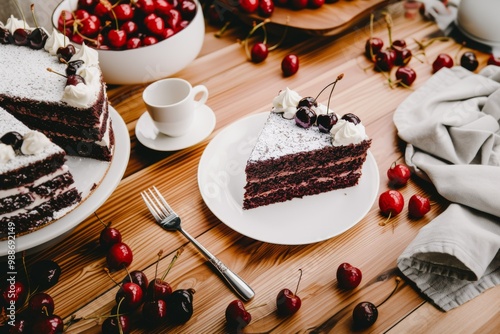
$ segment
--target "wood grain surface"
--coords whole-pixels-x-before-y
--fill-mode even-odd
[[[248,27],[235,21],[220,38],[213,36],[218,28],[208,25],[202,51],[196,60],[174,76],[207,86],[210,94],[207,103],[214,111],[218,120],[214,132],[205,140],[191,147],[173,152],[156,152],[141,146],[134,134],[136,122],[145,110],[141,95],[145,85],[111,86],[108,93],[110,102],[126,122],[132,146],[130,158],[124,177],[109,199],[96,211],[99,217],[121,231],[124,241],[133,249],[134,259],[128,270],[143,270],[150,279],[154,278],[158,251],[164,251],[157,270],[163,274],[179,247],[185,249],[166,279],[176,289],[195,288],[193,316],[185,325],[175,326],[169,324],[147,329],[139,312],[132,315],[132,333],[229,333],[224,316],[225,308],[236,296],[194,248],[181,234],[164,231],[154,223],[140,196],[141,191],[155,184],[183,220],[186,230],[254,288],[257,296],[245,305],[251,309],[252,321],[242,332],[249,333],[352,333],[352,308],[361,301],[381,302],[395,288],[396,259],[424,226],[448,206],[431,185],[414,178],[400,191],[407,198],[416,193],[428,196],[432,199],[432,210],[421,220],[409,220],[406,209],[384,226],[378,225],[385,220],[375,203],[360,223],[344,233],[323,242],[299,246],[284,246],[260,242],[235,232],[214,216],[203,201],[197,183],[198,162],[207,144],[224,128],[244,116],[270,110],[273,97],[283,88],[289,87],[304,95],[314,95],[342,72],[345,78],[337,85],[332,102],[334,109],[340,113],[353,112],[361,118],[373,142],[371,149],[380,171],[380,193],[388,188],[386,171],[394,161],[402,162],[404,144],[398,138],[392,118],[395,109],[413,90],[399,87],[391,88],[385,75],[375,71],[363,55],[364,44],[369,34],[368,26],[353,27],[337,37],[321,37],[304,34],[290,34],[283,45],[270,53],[262,64],[248,62],[239,41],[248,34]],[[55,312],[69,322],[72,317],[84,318],[67,328],[67,333],[100,333],[103,319],[115,304],[116,286],[105,273],[105,253],[99,248],[98,237],[102,227],[94,215],[90,215],[61,243],[26,257],[27,265],[48,257],[60,264],[63,272],[59,282],[47,291],[55,300]],[[500,288],[493,288],[450,312],[439,311],[404,278],[395,294],[379,308],[379,319],[366,332],[387,333],[496,333],[500,327]],[[394,21],[393,37],[405,39],[415,53],[418,48],[416,41],[426,41],[440,34],[435,24],[422,18],[406,19],[400,2],[383,9],[390,12]],[[438,53],[445,52],[455,57],[464,48],[452,40],[435,42],[409,64],[418,72],[412,89],[420,88],[432,74],[430,65]],[[282,288],[296,289],[299,268],[304,272],[298,292],[303,306],[294,316],[282,318],[276,315],[276,296]],[[363,279],[359,287],[351,291],[338,289],[335,272],[341,262],[348,262],[362,269]],[[300,71],[292,77],[283,77],[280,68],[281,59],[290,52],[299,56]],[[387,41],[388,34],[378,10],[373,34]],[[110,274],[114,279],[121,280],[126,274],[124,269]],[[481,68],[485,66],[487,55],[477,52]],[[46,8],[55,7],[55,1],[45,1]]]

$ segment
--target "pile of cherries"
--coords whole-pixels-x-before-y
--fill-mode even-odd
[[[295,10],[301,10],[306,8],[315,9],[322,7],[326,3],[333,3],[339,0],[238,0],[239,7],[243,12],[251,14],[256,13],[263,17],[270,17],[274,12],[276,6],[289,8]]]
[[[12,44],[20,46],[28,46],[33,49],[37,50],[43,48],[48,37],[48,36],[44,29],[40,28],[37,23],[37,28],[31,30],[23,28],[18,28],[12,33],[6,28],[0,26],[0,44]],[[36,17],[34,13],[34,4],[30,6],[35,23],[37,22]]]
[[[386,173],[389,181],[389,186],[392,188],[380,194],[379,199],[379,207],[381,213],[389,218],[397,215],[403,211],[405,201],[402,193],[395,188],[400,188],[406,185],[411,176],[411,171],[406,165],[393,163]],[[414,193],[411,197],[408,203],[408,212],[410,217],[414,219],[419,219],[425,216],[431,210],[430,200],[426,197]],[[387,221],[380,224],[385,225]]]
[[[173,290],[171,286],[166,280],[166,276],[182,252],[182,247],[173,258],[169,266],[161,278],[156,275],[150,282],[144,272],[140,270],[129,271],[120,283],[115,282],[118,288],[115,298],[116,304],[102,324],[102,333],[129,333],[131,329],[131,316],[139,310],[147,326],[156,326],[169,323],[173,325],[182,324],[188,321],[193,313],[193,301],[194,289],[181,289]],[[106,253],[106,261],[109,269],[115,271],[129,267],[133,260],[133,253],[129,246],[122,241],[122,235],[118,229],[111,227],[111,223],[106,225],[99,219],[101,223],[105,225],[99,236],[99,243]],[[156,267],[162,255],[160,250]]]
[[[62,318],[54,313],[55,307],[53,298],[49,294],[44,291],[55,285],[58,281],[61,274],[61,267],[55,262],[48,259],[43,259],[26,268],[26,276],[18,274],[15,278],[3,280],[0,289],[0,305],[7,317],[4,327],[9,329],[9,333],[36,333],[40,334],[51,333],[63,333],[64,325]]]
[[[196,15],[197,9],[196,3],[192,0],[78,0],[78,6],[73,12],[62,11],[58,19],[58,30],[68,37],[75,43],[79,44],[83,43],[101,49],[110,49],[114,50],[131,49],[155,44],[174,35],[186,27]]]

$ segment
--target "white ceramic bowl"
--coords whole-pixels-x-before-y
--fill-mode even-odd
[[[174,35],[154,45],[139,48],[130,50],[98,50],[100,66],[103,73],[104,79],[107,84],[140,84],[154,81],[174,74],[189,65],[198,55],[203,44],[205,32],[204,20],[202,8],[198,0],[195,0],[197,7],[197,11],[195,16],[188,26]],[[63,0],[55,9],[52,15],[52,25],[57,28],[57,20],[63,10],[74,10],[77,6],[78,0]]]
[[[499,17],[500,13],[500,0],[461,0],[458,7],[457,17],[456,21],[458,27],[464,35],[476,41],[491,47],[495,49],[500,48],[500,21]]]

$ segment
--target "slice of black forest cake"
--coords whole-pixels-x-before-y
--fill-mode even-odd
[[[20,235],[31,232],[60,217],[72,209],[80,202],[81,198],[79,191],[73,185],[74,181],[69,169],[65,164],[65,151],[53,143],[44,135],[40,132],[31,130],[0,107],[0,239],[4,239],[11,234]]]
[[[351,187],[358,183],[371,141],[366,134],[364,126],[356,115],[350,113],[339,117],[332,111],[312,98],[303,98],[296,92],[287,88],[279,93],[273,101],[273,107],[250,155],[245,169],[246,181],[243,204],[245,210],[305,196],[326,192],[336,189]]]

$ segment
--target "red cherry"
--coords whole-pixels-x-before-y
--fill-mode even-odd
[[[433,73],[438,72],[441,68],[445,67],[449,68],[453,67],[454,63],[453,59],[447,54],[442,53],[438,55],[432,65]]]
[[[128,266],[132,263],[133,257],[132,251],[128,245],[122,242],[113,244],[108,251],[106,260],[109,268],[115,270],[117,270]]]
[[[422,218],[426,213],[430,211],[430,202],[428,198],[415,194],[410,199],[408,205],[409,215],[414,218]]]
[[[388,72],[393,68],[396,57],[396,52],[392,49],[387,49],[376,54],[374,62],[375,62],[374,68],[376,71],[387,72]]]
[[[111,12],[109,8],[105,5],[103,3],[99,2],[95,7],[93,12],[94,14],[95,15],[101,18],[103,18],[108,17]]]
[[[126,44],[127,40],[127,36],[125,31],[117,29],[111,29],[108,33],[108,40],[111,46],[115,48],[120,48],[124,46]]]
[[[260,0],[259,3],[259,14],[263,17],[269,17],[273,14],[275,6],[273,0]]]
[[[167,317],[167,306],[165,301],[161,299],[156,300],[150,300],[145,302],[142,308],[142,315],[148,326],[155,326],[163,322]]]
[[[487,62],[488,65],[491,65],[500,66],[500,57],[496,57],[492,54],[491,54],[488,59]]]
[[[283,73],[286,77],[293,75],[298,71],[299,67],[299,58],[294,54],[289,54],[284,57],[281,64],[281,68]]]
[[[41,314],[46,315],[52,315],[54,311],[54,303],[53,298],[48,294],[43,292],[39,292],[32,295],[29,300],[28,305],[28,309],[32,315],[37,316]]]
[[[401,187],[407,184],[407,182],[409,179],[411,175],[411,171],[410,170],[406,165],[393,163],[389,169],[387,171],[387,178],[388,176],[390,186],[397,187]]]
[[[136,35],[138,33],[139,29],[138,24],[133,21],[129,20],[129,21],[124,22],[120,27],[121,30],[125,31],[125,32],[127,35],[128,36]]]
[[[121,21],[131,20],[134,16],[134,11],[131,5],[129,4],[123,3],[119,3],[113,7],[113,11],[116,16],[117,19]]]
[[[281,290],[278,294],[276,299],[277,309],[277,313],[281,316],[288,316],[296,313],[300,309],[301,305],[301,298],[297,295],[297,291],[299,286],[302,275],[302,271],[300,268],[300,274],[295,293],[290,290],[286,288]]]
[[[74,19],[75,19],[72,12],[67,10],[63,10],[60,15],[58,19],[58,26],[62,31],[64,28],[64,26],[68,27],[74,24]]]
[[[144,19],[144,23],[148,31],[154,34],[155,35],[160,35],[161,33],[165,28],[165,23],[162,18],[153,13],[151,14],[150,14]]]
[[[269,52],[266,44],[261,42],[254,44],[251,50],[251,58],[252,62],[257,63],[259,63],[263,61],[267,58]]]
[[[105,249],[109,249],[113,244],[118,243],[122,241],[122,237],[120,231],[115,228],[108,226],[101,231],[99,239],[100,246],[104,248]]]
[[[319,8],[323,6],[325,2],[325,0],[308,0],[308,7],[311,8],[315,9]]]
[[[131,282],[127,282],[122,284],[120,288],[117,292],[115,298],[116,303],[118,304],[120,303],[121,310],[131,311],[136,309],[142,304],[143,300],[143,293],[141,288],[138,284]]]
[[[384,44],[383,40],[377,37],[370,37],[365,43],[365,55],[369,60],[374,61],[375,61],[375,55],[382,51]]]
[[[82,9],[78,9],[74,12],[74,17],[79,21],[87,20],[90,15],[88,11]]]
[[[308,4],[308,0],[289,0],[289,3],[292,8],[293,9],[298,10],[306,8]]]
[[[156,8],[155,4],[153,0],[137,0],[136,3],[137,8],[139,8],[142,12],[146,14],[150,14],[154,12]]]
[[[169,10],[172,9],[173,9],[173,5],[168,2],[169,1],[163,0],[157,0],[155,4],[155,13],[159,15],[167,15]]]
[[[32,325],[32,332],[39,334],[53,334],[62,333],[64,328],[64,323],[61,317],[53,314],[48,316],[40,316],[36,317]]]
[[[408,64],[411,60],[412,56],[412,51],[406,48],[402,48],[404,49],[395,49],[395,59],[394,64],[398,66],[404,66]]]
[[[178,9],[181,14],[182,19],[189,21],[193,19],[196,14],[197,7],[196,6],[195,2],[191,0],[183,0],[178,7]]]
[[[241,329],[245,327],[250,323],[252,318],[250,313],[246,310],[244,305],[241,300],[233,300],[227,307],[225,313],[226,320],[229,326],[236,329]]]
[[[175,9],[170,9],[166,18],[166,25],[171,28],[175,31],[177,30],[180,23],[182,19],[181,15],[179,11]]]
[[[128,315],[123,314],[116,316],[112,316],[105,319],[101,326],[102,334],[126,334],[130,333],[130,320]]]
[[[388,190],[384,192],[379,196],[379,207],[382,214],[384,215],[394,217],[402,211],[404,204],[404,199],[402,195],[399,191],[395,190]]]
[[[150,300],[155,300],[159,299],[166,300],[169,295],[172,294],[172,289],[170,285],[165,281],[159,278],[156,278],[156,279],[150,282],[147,289],[147,299]]]
[[[174,35],[175,33],[175,31],[171,28],[167,27],[169,28],[165,28],[163,32],[162,32],[160,36],[162,39],[166,39]]]
[[[143,46],[147,46],[156,44],[157,42],[158,44],[158,39],[156,37],[152,36],[147,36],[143,38],[142,41]]]
[[[338,282],[339,287],[343,289],[353,289],[357,287],[361,282],[362,276],[361,270],[355,267],[348,263],[342,263],[338,268],[336,273],[336,277]]]
[[[460,59],[460,65],[470,71],[475,71],[478,67],[479,63],[476,56],[474,52],[468,51],[463,53]]]
[[[259,5],[259,0],[239,0],[239,6],[241,10],[247,13],[253,13],[258,9]]]
[[[416,79],[416,73],[412,68],[404,66],[405,67],[399,67],[396,71],[395,75],[397,80],[406,86],[411,86]]]
[[[378,317],[378,311],[376,306],[370,302],[362,302],[357,304],[353,311],[353,324],[356,329],[364,329],[369,327],[375,323]]]
[[[8,281],[3,284],[2,288],[0,290],[2,294],[1,296],[4,303],[0,303],[4,305],[9,305],[12,303],[16,303],[19,308],[23,304],[28,293],[27,289],[24,283],[17,281]]]
[[[133,37],[128,40],[127,41],[126,48],[129,49],[134,49],[142,46],[142,40],[138,37]]]
[[[37,288],[40,290],[47,289],[55,285],[58,281],[62,271],[59,265],[55,261],[48,259],[44,259],[46,260],[41,260],[33,264],[29,269],[29,274],[31,285],[31,289]]]
[[[130,272],[126,275],[122,281],[122,284],[125,283],[131,282],[136,284],[140,286],[144,296],[145,296],[147,291],[148,285],[148,279],[144,272],[139,270],[135,270]]]
[[[71,34],[70,40],[76,44],[80,44],[79,45],[83,44],[84,40],[84,37],[82,35],[78,34],[73,34],[72,36]]]

